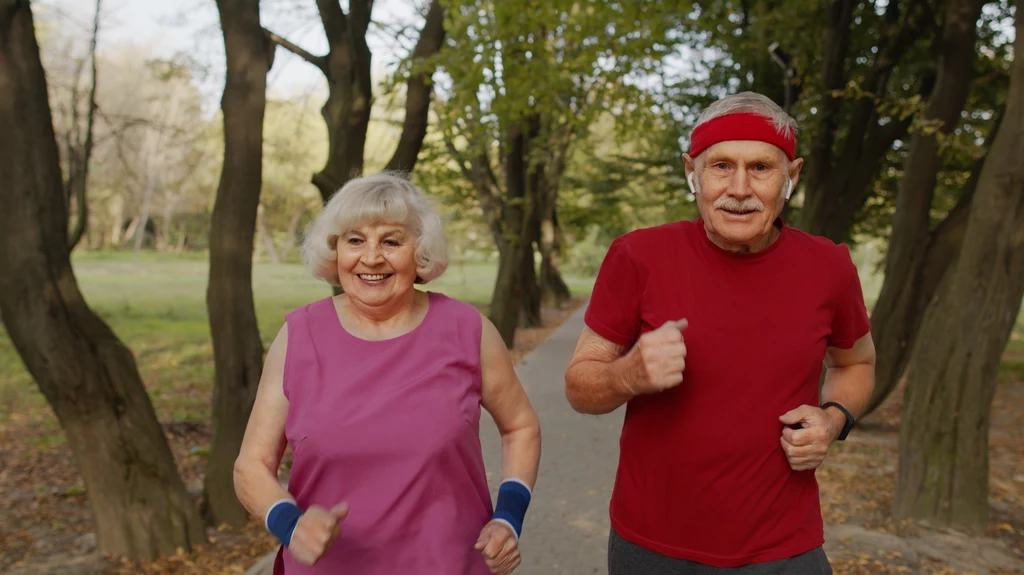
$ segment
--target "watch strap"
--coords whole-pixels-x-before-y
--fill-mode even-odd
[[[835,407],[841,411],[845,416],[846,422],[840,434],[836,439],[841,441],[845,440],[854,425],[856,420],[850,411],[840,404],[836,402],[831,401],[823,404],[820,407],[823,411],[829,407]]]

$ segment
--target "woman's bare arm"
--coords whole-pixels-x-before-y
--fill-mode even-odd
[[[263,519],[271,506],[282,499],[293,499],[278,481],[277,472],[287,443],[284,430],[289,404],[283,392],[283,375],[287,344],[287,326],[283,326],[268,351],[252,412],[249,419],[239,454],[234,465],[234,483],[236,494],[243,506],[254,516]]]
[[[502,443],[502,479],[515,478],[527,484],[532,491],[537,477],[541,447],[539,420],[520,381],[515,372],[507,349],[496,328],[487,318],[482,318],[483,326],[481,341],[481,363],[482,377],[481,404],[492,416],[498,428]]]

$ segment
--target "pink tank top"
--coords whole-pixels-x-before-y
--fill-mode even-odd
[[[484,575],[490,572],[473,546],[492,513],[479,436],[481,373],[480,363],[481,315],[472,306],[437,293],[429,293],[429,307],[423,322],[411,332],[385,341],[365,341],[344,330],[330,298],[296,309],[287,315],[288,341],[283,387],[290,404],[284,433],[293,452],[293,464],[288,489],[302,509],[317,504],[328,509],[344,500],[351,506],[339,539],[314,567],[302,566],[284,551],[283,564],[286,575],[436,573],[449,575]]]

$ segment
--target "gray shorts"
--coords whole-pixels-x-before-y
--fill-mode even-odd
[[[821,546],[796,556],[780,560],[763,563],[758,563],[732,568],[720,568],[669,557],[636,545],[622,538],[612,529],[609,536],[608,555],[608,575],[832,575],[833,571],[826,555]]]

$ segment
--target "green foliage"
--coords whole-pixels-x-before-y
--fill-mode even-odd
[[[581,236],[596,225],[602,230],[597,239],[605,247],[616,237],[637,228],[697,217],[696,206],[682,190],[686,190],[677,134],[667,122],[660,125],[652,124],[649,130],[642,133],[631,132],[615,134],[614,118],[607,116],[593,126],[585,143],[577,148],[566,176],[560,201],[562,222],[571,237]]]
[[[303,230],[323,204],[318,191],[310,182],[311,175],[323,167],[327,153],[327,137],[326,128],[318,110],[314,106],[311,94],[291,99],[268,98],[264,124],[263,167],[263,185],[260,193],[261,213],[257,250],[263,251],[263,233],[269,234],[280,257],[286,261],[298,261],[298,247],[301,243]]]
[[[596,222],[606,232],[603,241],[648,222],[635,214],[650,205],[663,206],[662,192],[673,185],[671,164],[678,164],[677,142],[665,146],[674,123],[656,100],[667,57],[677,49],[679,38],[675,32],[677,13],[691,3],[671,0],[631,2],[557,0],[553,2],[461,0],[448,3],[448,41],[438,58],[437,136],[428,139],[417,178],[441,193],[446,204],[462,206],[459,215],[489,218],[492,228],[501,226],[501,216],[479,203],[481,195],[499,194],[501,206],[512,205],[503,195],[506,172],[504,143],[511,129],[530,130],[528,171],[543,173],[548,189],[557,189],[559,221],[569,244],[585,235],[587,228]],[[472,230],[474,238],[486,235],[487,227]]]
[[[585,236],[577,239],[567,251],[565,258],[565,269],[580,275],[596,277],[602,263],[607,250],[607,246],[614,237],[602,231],[602,227],[596,224],[588,226]]]
[[[939,123],[924,121],[920,114],[926,102],[917,97],[907,103],[913,105],[914,119],[909,132],[922,132],[938,138],[942,152],[943,167],[938,176],[932,207],[932,227],[937,226],[961,199],[965,185],[990,145],[990,135],[1005,105],[1009,84],[1009,69],[1012,62],[1012,44],[1007,34],[1011,12],[1009,1],[1003,0],[986,5],[978,25],[974,74],[966,105],[958,123],[952,132],[946,135],[939,133]],[[873,194],[858,216],[854,231],[860,237],[886,240],[895,206],[895,200],[903,174],[903,167],[909,148],[909,134],[906,140],[898,140],[888,154],[874,186]],[[890,104],[884,109],[895,111],[900,107]]]
[[[808,159],[811,142],[820,135],[824,98],[838,96],[841,100],[835,123],[834,151],[839,152],[845,144],[854,120],[853,110],[866,99],[872,104],[880,124],[910,119],[912,132],[934,133],[940,127],[921,118],[935,75],[937,36],[941,30],[945,1],[922,3],[922,10],[907,17],[907,2],[858,2],[851,21],[849,57],[844,64],[842,89],[822,94],[826,25],[831,2],[795,0],[721,0],[693,4],[692,9],[681,13],[678,27],[686,46],[666,83],[664,106],[673,109],[683,140],[703,107],[722,96],[744,90],[760,91],[783,105],[786,81],[783,69],[769,56],[769,47],[775,42],[792,60],[792,114],[801,126],[798,153]],[[1007,91],[1011,6],[1007,0],[989,2],[978,25],[977,62],[966,112],[953,133],[941,138],[945,164],[936,192],[933,217],[937,224],[957,202],[975,159],[984,153],[984,142],[1003,103]],[[857,217],[853,235],[862,238],[887,238],[910,135],[895,142],[882,164],[870,198]],[[884,65],[896,33],[904,24],[908,27],[906,49],[895,63],[890,79],[882,85],[866,84],[879,65]],[[799,209],[799,200],[791,207]]]

